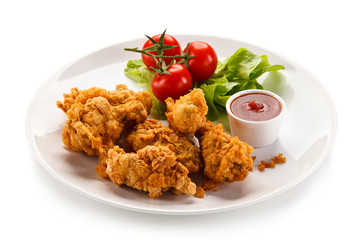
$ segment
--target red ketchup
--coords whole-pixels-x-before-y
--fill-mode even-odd
[[[231,102],[230,108],[233,114],[237,117],[244,120],[253,121],[266,121],[274,118],[279,115],[282,109],[282,104],[274,97],[266,94],[260,93],[250,93],[239,96]]]

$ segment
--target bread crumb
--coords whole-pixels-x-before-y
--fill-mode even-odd
[[[286,157],[282,155],[284,154],[280,153],[279,152],[278,156],[273,157],[271,160],[276,164],[282,164],[286,162]]]
[[[282,164],[286,162],[286,157],[281,153],[278,154],[278,155],[274,157],[268,162],[262,160],[258,166],[258,170],[262,172],[263,170],[264,172],[265,168],[275,168],[275,165],[278,164]]]
[[[265,167],[266,168],[275,168],[275,163],[272,161],[269,162],[261,161],[261,165],[262,163]]]
[[[210,179],[207,179],[201,183],[199,188],[197,188],[196,193],[194,195],[195,197],[200,198],[204,198],[204,195],[206,191],[213,190],[215,192],[218,190],[216,189],[215,189],[218,185],[219,184]]]
[[[265,170],[265,165],[261,163],[261,164],[258,165],[258,170],[262,172],[263,171]]]
[[[194,197],[200,198],[204,198],[205,190],[201,187],[200,187],[196,189],[196,194],[195,192]]]

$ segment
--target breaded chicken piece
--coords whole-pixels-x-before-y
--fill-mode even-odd
[[[195,89],[187,94],[183,96],[178,100],[175,101],[171,98],[166,99],[167,110],[166,115],[169,123],[169,127],[176,131],[180,133],[190,133],[194,134],[197,130],[205,124],[206,120],[205,116],[208,112],[208,108],[206,102],[203,91],[200,89]]]
[[[244,180],[250,171],[252,170],[253,160],[250,155],[253,151],[253,148],[246,143],[239,140],[238,137],[232,137],[225,133],[222,125],[220,123],[216,126],[210,121],[208,121],[205,126],[198,131],[196,135],[199,139],[204,165],[204,172],[205,176],[217,183],[224,184]]]
[[[119,139],[124,128],[145,121],[150,113],[152,104],[152,97],[150,93],[145,91],[136,93],[128,88],[124,85],[118,85],[116,91],[108,91],[101,88],[93,87],[86,90],[80,90],[73,88],[69,94],[64,94],[64,102],[57,101],[57,106],[65,112],[68,118],[65,126],[62,132],[63,143],[71,150],[76,151],[83,151],[89,155],[99,155],[99,164],[96,169],[99,175],[105,178],[106,162],[107,154],[109,149],[113,148]]]
[[[168,148],[176,154],[177,161],[181,163],[191,172],[197,172],[202,166],[200,155],[200,149],[193,143],[189,141],[186,137],[177,135],[173,130],[163,125],[157,121],[149,119],[143,123],[136,125],[134,129],[125,139],[126,149],[130,151],[137,151],[144,148],[149,145],[156,146],[164,146]]]
[[[136,153],[125,153],[124,150],[117,146],[109,151],[108,156],[106,173],[113,182],[118,185],[126,184],[126,185],[140,190],[149,192],[150,198],[155,198],[159,196],[164,192],[168,190],[174,189],[177,193],[181,192],[190,195],[194,195],[196,191],[196,186],[188,176],[188,170],[179,162],[176,159],[175,153],[170,150],[166,147],[160,146],[148,146],[140,150]]]

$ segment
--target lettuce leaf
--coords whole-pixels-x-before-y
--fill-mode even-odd
[[[266,55],[259,56],[244,48],[239,48],[233,55],[228,57],[222,61],[218,61],[217,67],[212,77],[206,81],[200,84],[196,83],[194,87],[198,87],[203,90],[209,110],[208,109],[207,119],[213,121],[217,120],[221,122],[225,119],[222,115],[226,114],[226,103],[230,96],[240,91],[248,89],[263,89],[262,85],[258,83],[257,79],[266,72],[282,70],[286,68],[281,65],[270,65],[268,58]],[[153,104],[151,116],[158,119],[166,119],[165,113],[166,111],[166,104],[158,100],[153,94],[151,90],[151,82],[155,73],[147,68],[141,59],[134,59],[128,61],[127,65],[124,72],[127,77],[136,82],[139,87],[145,88],[153,95]]]
[[[219,61],[215,72],[212,77],[200,86],[200,87],[204,92],[209,110],[207,115],[207,119],[212,121],[219,120],[221,110],[225,110],[226,102],[230,97],[232,95],[237,92],[248,89],[263,89],[262,85],[257,82],[257,79],[263,74],[267,72],[286,69],[281,65],[270,65],[270,64],[266,55],[258,56],[244,48],[240,48],[231,56],[222,61]]]
[[[151,82],[155,74],[156,73],[152,71],[147,68],[141,59],[128,60],[126,68],[124,70],[125,75],[132,80],[138,84],[136,85],[140,87],[144,87],[148,90],[151,90]]]

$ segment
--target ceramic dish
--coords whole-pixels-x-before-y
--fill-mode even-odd
[[[254,166],[254,171],[249,174],[245,181],[219,186],[216,192],[208,191],[203,199],[184,195],[178,196],[167,193],[157,199],[150,199],[147,194],[127,187],[118,187],[111,182],[100,178],[95,171],[97,163],[97,158],[88,156],[82,153],[68,151],[62,143],[61,132],[65,124],[66,116],[56,105],[56,100],[62,100],[62,94],[69,92],[72,87],[83,89],[95,86],[111,90],[115,89],[115,85],[122,83],[137,91],[135,84],[124,76],[123,71],[127,61],[131,59],[140,58],[139,54],[123,51],[125,47],[143,46],[145,39],[139,39],[121,43],[102,49],[73,62],[59,71],[46,81],[35,94],[29,107],[26,122],[28,140],[35,156],[50,173],[64,184],[79,192],[102,202],[115,206],[131,210],[161,214],[173,214],[177,215],[209,213],[223,211],[250,205],[274,196],[294,186],[314,171],[327,156],[335,138],[337,122],[335,108],[330,96],[322,84],[296,62],[268,50],[241,41],[209,36],[189,35],[175,35],[182,47],[189,41],[201,40],[209,43],[217,52],[219,58],[224,58],[233,54],[237,49],[244,47],[258,55],[267,55],[271,63],[284,65],[286,70],[263,75],[259,81],[266,89],[274,92],[283,98],[286,103],[287,109],[278,139],[272,144],[266,147],[256,149],[254,153],[257,157]],[[277,165],[275,169],[267,169],[263,172],[259,172],[256,167],[259,160],[268,160],[279,153],[283,153],[287,158],[287,162],[282,165]]]

